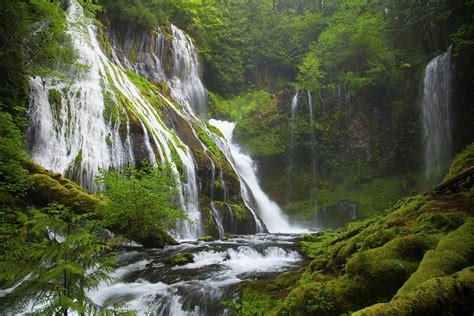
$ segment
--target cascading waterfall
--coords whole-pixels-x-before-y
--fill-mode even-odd
[[[173,58],[174,57],[172,76],[170,80],[171,94],[174,99],[181,103],[189,102],[194,112],[206,118],[207,116],[206,110],[207,102],[207,93],[200,79],[200,75],[198,59],[196,52],[189,37],[181,30],[171,24],[171,30],[173,38],[172,46],[174,50]]]
[[[312,178],[314,182],[316,179],[316,162],[315,149],[316,137],[314,129],[314,120],[313,111],[312,96],[310,91],[308,89],[307,94],[308,98],[308,102],[310,121],[311,144],[310,146],[311,164]],[[311,199],[314,207],[316,210],[316,201],[314,191],[314,186],[311,192]]]
[[[281,209],[276,202],[272,201],[263,191],[258,181],[256,166],[252,159],[242,151],[241,147],[233,142],[233,131],[235,127],[235,123],[211,119],[209,123],[218,128],[226,139],[229,146],[230,151],[236,170],[244,182],[248,187],[249,191],[244,190],[244,194],[248,194],[250,190],[253,197],[255,207],[270,232],[301,232],[303,229],[289,225],[288,220]],[[252,204],[252,199],[248,196],[247,198],[250,204]]]
[[[174,236],[179,239],[194,239],[204,234],[197,176],[197,165],[191,150],[181,139],[172,120],[166,119],[165,115],[177,116],[189,127],[190,135],[199,144],[212,167],[214,176],[216,172],[211,152],[200,138],[201,133],[212,139],[223,153],[228,150],[225,142],[211,132],[206,125],[195,113],[205,118],[205,106],[207,102],[207,93],[199,78],[199,66],[196,51],[189,37],[172,25],[173,40],[169,43],[167,38],[161,34],[152,35],[139,33],[135,30],[127,30],[122,48],[115,39],[108,53],[113,62],[101,49],[97,36],[97,29],[83,13],[82,8],[76,1],[72,1],[68,11],[68,32],[73,40],[74,48],[78,50],[81,63],[88,66],[87,70],[72,74],[77,79],[66,82],[52,78],[32,78],[30,82],[31,88],[29,137],[33,159],[48,169],[65,174],[93,192],[98,189],[94,181],[100,168],[120,167],[146,158],[155,164],[170,163],[179,191],[179,201],[191,220],[180,222]],[[146,88],[136,86],[125,69],[130,69],[151,80],[165,83],[174,102],[165,97],[157,90],[147,94]],[[215,204],[209,203],[220,238],[224,236],[224,219]],[[235,215],[227,203],[225,194],[224,205],[229,225],[235,228]],[[265,228],[254,211],[249,208],[256,226],[249,231],[264,232]],[[163,69],[162,60],[172,52],[172,69],[170,75]],[[148,99],[152,94],[168,109],[163,113]],[[245,185],[241,183],[241,194],[246,205],[248,193]],[[135,49],[137,57],[132,63],[128,58],[130,49]],[[218,180],[227,191],[221,169]],[[134,42],[134,37],[138,37],[138,42]],[[215,199],[211,193],[211,202]]]
[[[155,163],[167,163],[171,166],[180,194],[180,202],[192,221],[183,223],[181,231],[177,234],[179,238],[195,238],[199,236],[201,227],[195,162],[190,150],[164,123],[159,112],[155,109],[130,80],[121,68],[112,63],[102,51],[96,35],[96,28],[84,14],[81,6],[75,1],[71,1],[68,11],[68,33],[72,36],[74,48],[78,50],[82,63],[88,65],[89,69],[74,75],[80,79],[67,85],[52,78],[34,78],[29,81],[31,86],[29,129],[32,159],[49,169],[66,174],[70,172],[76,173],[78,182],[93,192],[97,189],[94,179],[99,169],[112,166],[117,169],[135,159],[132,148],[133,141],[130,136],[129,120],[134,117],[142,128],[143,138],[137,141],[145,143],[146,158]],[[177,156],[185,177],[184,182],[180,179],[177,163],[173,158]],[[126,136],[123,140],[119,135],[123,124]],[[116,116],[105,117],[108,111],[117,111]],[[127,105],[120,107],[120,99],[126,99]],[[110,99],[116,102],[112,105],[106,103]]]
[[[428,185],[437,182],[442,179],[444,173],[449,165],[451,158],[451,141],[450,96],[451,66],[452,46],[447,51],[431,60],[427,66],[425,71],[423,95],[422,106],[422,114],[424,131],[425,151],[425,177]]]

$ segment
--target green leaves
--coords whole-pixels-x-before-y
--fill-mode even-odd
[[[178,207],[176,194],[177,190],[169,167],[155,167],[145,161],[139,169],[133,166],[126,167],[117,172],[103,170],[96,181],[105,188],[98,193],[108,200],[103,206],[103,210],[106,220],[106,225],[134,240],[141,241],[158,232],[174,228],[177,221],[187,219],[186,214]]]
[[[111,248],[97,236],[97,224],[90,214],[77,215],[63,205],[52,204],[41,210],[31,210],[27,213],[18,213],[20,236],[26,232],[27,239],[18,244],[19,248],[10,255],[2,256],[4,262],[0,267],[0,275],[8,274],[17,279],[27,274],[23,282],[15,289],[16,305],[19,309],[31,302],[37,308],[36,312],[46,314],[64,314],[70,311],[82,313],[93,308],[99,308],[86,296],[86,292],[97,287],[100,282],[108,282],[112,279],[106,274],[114,267],[114,259],[110,254]],[[7,269],[15,265],[21,268],[18,270]]]

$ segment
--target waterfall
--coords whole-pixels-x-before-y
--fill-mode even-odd
[[[189,102],[195,113],[199,114],[205,118],[207,118],[206,108],[208,100],[207,97],[207,93],[200,79],[199,63],[196,52],[189,37],[184,32],[173,25],[171,25],[171,30],[173,38],[172,45],[174,51],[173,56],[173,67],[172,76],[170,80],[171,92],[172,97],[179,102],[184,103]]]
[[[270,232],[294,232],[301,231],[300,228],[291,226],[283,212],[276,202],[272,201],[264,192],[261,187],[258,180],[256,164],[249,156],[245,154],[240,146],[233,142],[233,131],[235,127],[235,123],[211,119],[209,123],[216,127],[220,130],[227,141],[235,168],[245,185],[243,194],[249,194],[246,198],[249,204],[256,209]]]
[[[72,74],[77,79],[68,83],[51,78],[31,78],[30,83],[30,110],[28,134],[32,159],[49,169],[68,175],[93,192],[97,189],[94,179],[99,169],[113,167],[117,169],[140,158],[148,158],[153,164],[164,163],[170,164],[179,193],[179,200],[183,209],[187,212],[192,221],[182,223],[181,231],[176,233],[178,238],[197,238],[201,233],[201,219],[195,161],[190,149],[165,125],[161,114],[132,82],[125,73],[123,69],[112,63],[102,51],[96,35],[96,28],[84,14],[81,6],[75,1],[71,1],[67,14],[68,31],[79,54],[81,63],[88,66],[87,70]],[[132,134],[130,124],[133,119],[135,130]]]
[[[314,120],[313,111],[312,96],[310,91],[308,89],[307,94],[308,98],[308,102],[310,121],[310,125],[311,143],[310,148],[311,164],[312,178],[314,182],[316,179],[316,162],[315,149],[316,137],[314,129]],[[315,209],[316,209],[316,201],[314,192],[315,188],[314,183],[311,192],[311,202],[312,202]]]
[[[292,99],[291,106],[291,149],[293,152],[295,145],[295,128],[296,128],[295,124],[296,114],[298,103],[298,89]]]
[[[294,163],[295,157],[295,149],[296,137],[295,133],[296,127],[296,118],[298,103],[298,96],[299,92],[297,89],[292,99],[291,106],[291,133],[290,150],[289,154],[288,173],[288,185],[287,200],[290,201],[292,192],[292,187],[293,183],[292,182],[293,172],[295,161]]]
[[[425,151],[425,177],[428,184],[432,184],[441,180],[448,166],[451,159],[451,143],[450,98],[451,64],[452,49],[451,46],[447,51],[431,60],[426,67],[424,81],[422,105],[422,115],[424,131]]]

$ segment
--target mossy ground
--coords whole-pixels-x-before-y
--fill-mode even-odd
[[[347,228],[306,236],[300,244],[302,252],[311,262],[282,295],[269,289],[278,283],[277,279],[244,284],[241,301],[235,302],[234,307],[236,314],[249,315],[338,315],[357,311],[355,315],[406,315],[471,314],[474,310],[474,247],[472,243],[474,236],[474,194],[472,178],[468,176],[460,190],[452,190],[448,192],[430,191],[425,194],[404,198],[386,210],[385,214],[349,224]]]

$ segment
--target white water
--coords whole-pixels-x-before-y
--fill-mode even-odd
[[[227,315],[230,311],[219,303],[234,298],[232,287],[245,279],[251,279],[275,272],[281,272],[299,265],[302,258],[296,251],[292,249],[292,245],[299,236],[283,235],[262,235],[237,236],[231,239],[206,243],[200,242],[190,242],[147,253],[136,251],[130,251],[119,254],[119,262],[121,266],[112,275],[118,281],[112,285],[103,284],[96,290],[88,293],[95,303],[107,307],[112,307],[116,304],[123,304],[127,310],[136,310],[141,316],[148,313],[156,315]],[[171,267],[168,262],[173,256],[187,251],[193,255],[194,262],[181,266]]]
[[[299,232],[304,231],[300,228],[289,224],[287,218],[277,203],[271,200],[262,189],[258,181],[256,164],[254,162],[249,156],[245,154],[240,146],[233,142],[233,131],[235,127],[235,123],[210,119],[209,123],[219,129],[227,140],[232,158],[237,172],[241,178],[247,185],[253,197],[255,208],[270,232]]]
[[[295,144],[295,127],[296,129],[295,122],[296,114],[298,103],[298,89],[292,99],[291,106],[291,146],[292,154],[291,152],[292,155],[294,150]]]
[[[424,131],[425,149],[425,173],[428,184],[440,181],[451,159],[451,133],[450,110],[450,92],[451,70],[451,62],[452,48],[450,47],[448,51],[430,61],[425,70],[424,84],[422,106],[422,114]]]
[[[172,78],[170,79],[171,93],[174,99],[183,104],[189,102],[195,113],[199,114],[205,118],[207,117],[206,109],[207,105],[207,93],[200,79],[200,73],[198,60],[196,52],[189,37],[181,30],[171,24],[171,30],[173,38],[172,45],[174,51],[173,56],[173,67]]]

